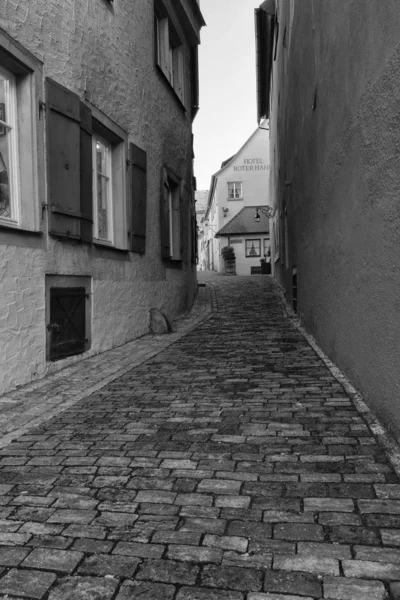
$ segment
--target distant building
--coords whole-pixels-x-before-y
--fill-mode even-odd
[[[215,237],[221,239],[221,250],[225,245],[234,247],[236,262],[236,275],[244,275],[264,273],[270,273],[270,248],[269,219],[259,210],[258,212],[259,220],[255,221],[257,206],[243,208],[227,223],[216,233]],[[269,266],[264,266],[263,262]]]
[[[248,275],[257,271],[261,266],[261,259],[268,255],[269,243],[269,230],[268,221],[261,211],[258,224],[254,219],[256,208],[268,205],[269,167],[268,125],[264,122],[261,126],[257,128],[236,154],[222,163],[220,170],[212,176],[204,222],[204,246],[206,269],[222,272],[223,266],[221,255],[222,248],[232,242],[237,259],[237,274]]]
[[[199,190],[195,192],[197,229],[197,256],[198,268],[203,271],[206,267],[206,264],[204,240],[204,226],[203,222],[207,206],[208,194],[208,190]]]
[[[2,10],[0,41],[0,394],[81,359],[127,342],[149,331],[149,308],[160,308],[170,319],[190,308],[196,292],[195,236],[196,228],[192,159],[192,122],[198,110],[198,81],[197,52],[203,20],[197,0],[157,0],[146,2],[83,0],[76,2],[45,2],[29,0],[22,10]]]

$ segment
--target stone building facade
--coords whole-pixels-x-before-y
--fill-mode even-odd
[[[31,0],[27,2],[4,0],[0,18],[0,234],[0,394],[85,357],[122,344],[149,331],[149,309],[161,309],[170,319],[190,308],[196,292],[195,221],[192,156],[192,123],[198,108],[197,48],[203,20],[197,0],[147,0],[138,3],[119,0]]]
[[[400,321],[399,317],[400,255],[400,155],[398,149],[400,134],[399,100],[400,96],[400,47],[399,43],[400,17],[397,0],[312,1],[266,0],[256,12],[258,60],[258,96],[259,118],[270,116],[271,200],[277,207],[272,229],[273,264],[276,276],[285,288],[289,302],[293,299],[303,322],[324,350],[362,392],[365,398],[398,437],[400,433]]]

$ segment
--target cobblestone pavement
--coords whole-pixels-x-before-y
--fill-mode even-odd
[[[400,485],[395,471],[368,425],[340,384],[287,316],[273,280],[266,276],[241,277],[209,277],[215,288],[218,310],[196,327],[137,365],[94,390],[67,408],[23,434],[0,451],[0,597],[46,600],[217,600],[367,600],[400,599]]]

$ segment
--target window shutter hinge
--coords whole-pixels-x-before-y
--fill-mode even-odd
[[[43,100],[39,100],[39,117],[40,119],[42,114],[46,109],[47,107],[45,102]]]

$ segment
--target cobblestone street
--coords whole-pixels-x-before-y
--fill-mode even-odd
[[[200,305],[167,337],[145,337],[129,346],[93,358],[7,396],[0,406],[13,407],[39,420],[38,407],[43,407],[40,421],[31,423],[14,413],[2,420],[3,441],[0,456],[0,597],[46,600],[267,600],[367,600],[400,599],[400,483],[391,462],[356,405],[287,315],[275,283],[269,276],[231,277],[199,274],[208,284],[200,290]],[[104,373],[108,355],[116,361],[111,373]],[[79,380],[94,377],[78,394]],[[135,348],[141,347],[141,360],[136,363]],[[62,389],[63,403],[55,401]]]

